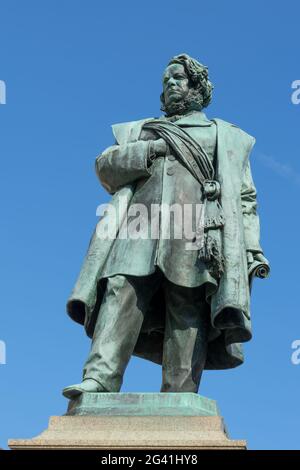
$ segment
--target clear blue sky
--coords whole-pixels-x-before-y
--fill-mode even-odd
[[[300,107],[291,103],[291,83],[300,78],[299,59],[299,2],[241,1],[134,1],[58,0],[32,1],[0,0],[0,77],[7,85],[7,105],[0,105],[1,205],[1,296],[0,339],[7,343],[7,365],[0,365],[0,447],[5,447],[8,438],[32,437],[46,428],[49,415],[60,415],[66,411],[67,402],[61,395],[61,388],[80,380],[82,365],[89,350],[89,342],[80,326],[72,322],[65,313],[65,303],[77,275],[96,220],[96,206],[109,199],[94,175],[94,156],[113,142],[110,124],[159,115],[162,70],[172,55],[186,52],[208,65],[215,89],[213,102],[207,111],[208,117],[218,117],[235,123],[258,139],[251,158],[254,178],[259,192],[259,208],[261,219],[261,241],[272,268],[272,276],[267,280],[255,280],[252,299],[254,339],[245,347],[246,363],[235,370],[205,372],[200,394],[216,399],[233,438],[246,438],[251,449],[299,449],[299,385],[300,367],[291,363],[291,342],[300,338],[299,294],[299,203],[300,187],[299,134]],[[133,358],[127,370],[122,391],[160,391],[161,367]]]

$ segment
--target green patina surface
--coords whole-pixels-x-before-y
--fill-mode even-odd
[[[93,340],[91,350],[84,367],[83,382],[64,388],[64,396],[72,400],[68,414],[203,415],[217,415],[216,403],[197,394],[203,369],[229,369],[241,365],[244,359],[241,345],[252,338],[250,296],[253,277],[267,277],[271,269],[260,244],[260,224],[257,209],[257,196],[249,158],[256,139],[235,125],[220,119],[208,119],[203,111],[211,102],[213,86],[209,79],[207,67],[185,53],[171,58],[163,74],[161,108],[165,114],[158,119],[149,118],[112,125],[115,141],[97,157],[95,167],[100,183],[112,196],[109,207],[114,210],[101,217],[96,227],[75,286],[68,300],[67,309],[72,319],[84,326],[87,333]],[[119,394],[125,370],[132,355],[149,360],[162,366],[161,394]],[[202,222],[191,212],[188,218],[195,230],[189,238],[183,232],[178,238],[173,228],[179,225],[168,218],[168,211],[159,211],[157,236],[153,236],[149,228],[155,219],[151,211],[155,205],[170,208],[202,204],[205,208]],[[143,228],[141,237],[122,236],[124,221]],[[106,238],[103,229],[114,225],[115,218],[110,214],[118,214],[115,236]],[[141,215],[138,221],[130,210],[138,206]],[[187,240],[199,243],[195,249],[187,248]]]

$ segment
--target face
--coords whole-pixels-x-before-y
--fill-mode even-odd
[[[183,64],[172,64],[166,68],[163,77],[163,91],[165,103],[166,107],[175,102],[182,101],[188,95],[189,89],[189,80],[184,68]]]

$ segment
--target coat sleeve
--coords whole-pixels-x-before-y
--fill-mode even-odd
[[[259,217],[257,211],[257,192],[253,181],[250,162],[248,157],[244,172],[242,181],[241,192],[241,199],[243,220],[246,250],[256,253],[262,253],[262,249],[260,245],[260,224]],[[253,140],[251,147],[251,149],[254,143]]]
[[[241,188],[241,200],[243,221],[245,242],[248,265],[248,272],[251,273],[250,286],[251,287],[253,275],[260,277],[266,277],[269,275],[270,269],[269,261],[264,256],[260,243],[260,222],[257,210],[257,192],[253,180],[250,163],[248,154],[246,165],[244,171]],[[257,272],[256,267],[263,265],[264,274]],[[255,142],[255,138],[252,138],[250,149],[248,153],[249,154]]]
[[[120,188],[141,178],[149,177],[151,174],[151,168],[148,163],[151,150],[150,141],[141,140],[136,142],[119,145],[114,145],[108,148],[96,158],[95,167],[96,165],[96,173],[102,185],[110,194],[114,194]]]

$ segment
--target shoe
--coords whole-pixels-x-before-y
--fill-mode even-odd
[[[82,383],[69,386],[63,389],[62,393],[66,398],[73,399],[85,392],[92,393],[107,392],[107,391],[100,383],[93,379],[85,379]]]

